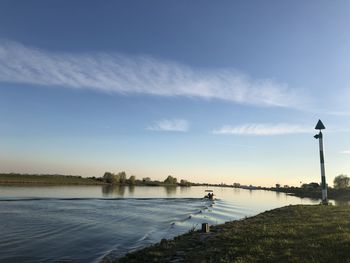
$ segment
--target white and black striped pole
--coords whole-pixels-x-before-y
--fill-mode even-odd
[[[323,135],[321,131],[323,129],[325,129],[325,127],[321,121],[322,120],[319,120],[315,128],[317,130],[320,132],[313,137],[319,140],[320,159],[321,175],[322,199],[322,204],[328,204],[327,193],[327,188],[325,174],[324,154],[323,151]]]

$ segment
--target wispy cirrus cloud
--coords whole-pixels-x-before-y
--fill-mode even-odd
[[[339,152],[342,154],[350,154],[350,150],[344,150]]]
[[[267,124],[269,123],[249,123],[235,126],[225,125],[220,128],[213,131],[214,134],[233,135],[253,135],[264,136],[281,135],[285,134],[306,133],[313,133],[313,127],[306,126],[293,124],[283,123]]]
[[[148,130],[159,131],[163,131],[182,132],[187,132],[189,128],[189,124],[187,120],[181,119],[164,119],[157,121],[153,124],[151,126],[147,127]]]
[[[5,82],[33,84],[49,86],[61,86],[70,88],[91,89],[106,92],[113,92],[127,95],[138,94],[145,94],[161,96],[175,96],[192,97],[208,99],[220,99],[236,103],[260,106],[271,106],[301,108],[305,101],[305,95],[283,83],[280,83],[268,78],[264,79],[255,79],[231,69],[217,69],[207,70],[194,68],[174,62],[157,59],[147,56],[127,56],[114,53],[88,53],[82,54],[59,52],[51,52],[25,46],[16,42],[6,41],[0,41],[0,81]]]
[[[348,111],[325,111],[325,113],[329,115],[340,116],[346,116],[344,117],[350,116],[350,110]]]

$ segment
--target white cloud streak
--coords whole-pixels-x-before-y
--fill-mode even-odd
[[[343,154],[350,154],[350,150],[344,150],[339,153]]]
[[[226,125],[220,128],[213,131],[214,134],[233,135],[254,135],[263,136],[282,135],[286,134],[305,133],[313,133],[313,127],[311,127],[300,125],[284,123],[271,124],[263,123],[249,123],[246,124],[235,126]]]
[[[187,132],[189,128],[189,124],[187,120],[181,119],[163,119],[158,121],[157,121],[152,125],[147,128],[149,130],[158,131],[162,131],[181,132]]]
[[[325,113],[330,115],[339,116],[350,116],[350,111],[326,111]]]
[[[7,41],[0,41],[0,82],[34,84],[48,86],[61,86],[71,88],[89,89],[106,92],[118,93],[127,95],[138,94],[144,94],[162,96],[177,96],[224,100],[236,103],[260,106],[272,106],[296,108],[302,108],[305,96],[298,91],[289,87],[284,83],[279,83],[271,79],[253,79],[248,76],[231,69],[215,70],[199,70],[178,63],[161,60],[146,56],[127,56],[114,53],[95,53],[81,54],[57,52],[50,52],[25,46],[15,42]]]

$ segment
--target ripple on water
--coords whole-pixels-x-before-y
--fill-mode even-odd
[[[72,198],[68,199],[42,198],[1,200],[0,223],[1,228],[0,245],[0,262],[52,262],[56,261],[75,262],[96,262],[107,254],[114,257],[122,255],[126,253],[157,242],[164,238],[170,238],[188,231],[193,228],[200,228],[201,223],[217,224],[242,217],[247,211],[231,203],[220,200],[212,201],[206,199],[190,198],[122,198],[109,199],[93,198]]]

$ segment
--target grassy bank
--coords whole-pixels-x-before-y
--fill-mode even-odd
[[[163,241],[153,246],[127,255],[113,262],[350,262],[350,206],[303,206],[299,205],[285,207],[265,212],[253,217],[212,227],[210,233],[193,232],[178,237],[173,240]]]
[[[16,185],[21,184],[44,185],[90,185],[103,184],[100,181],[88,178],[84,178],[80,176],[58,175],[48,175],[26,174],[15,174],[0,174],[0,185]]]

